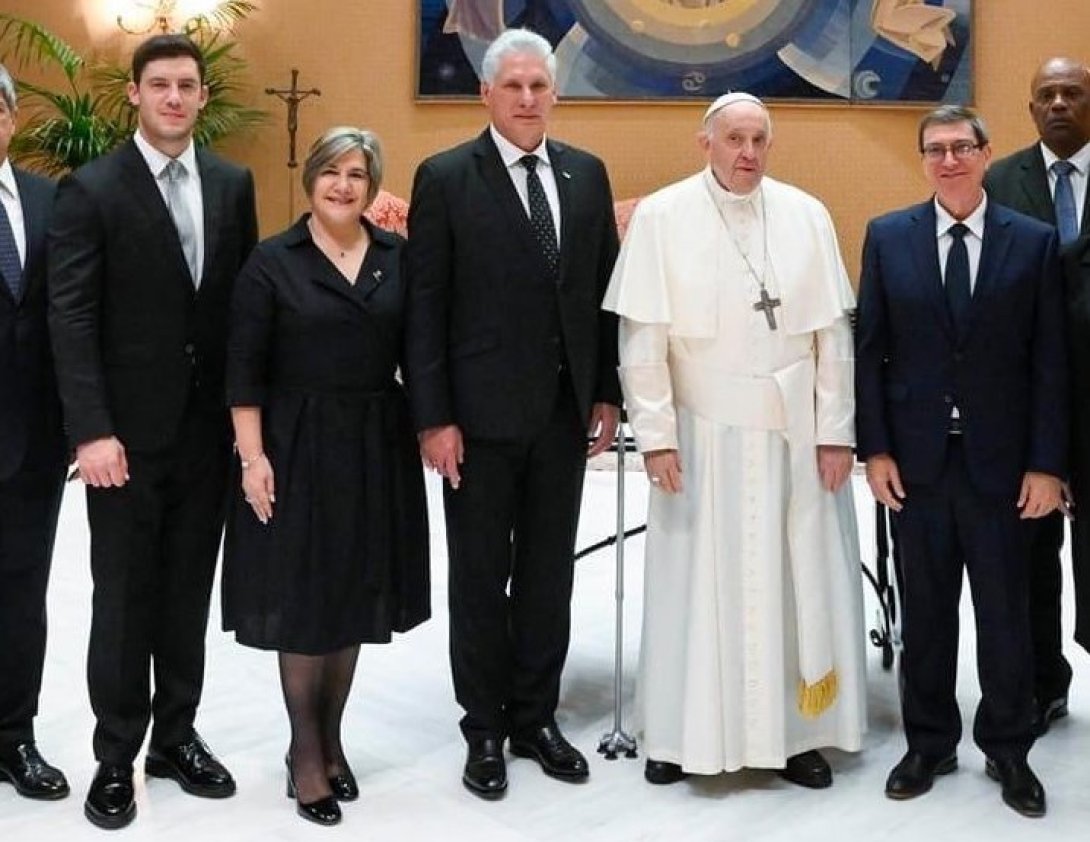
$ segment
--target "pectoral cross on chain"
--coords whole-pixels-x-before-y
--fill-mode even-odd
[[[763,312],[768,323],[769,328],[773,331],[777,329],[777,324],[774,312],[774,308],[782,306],[779,298],[771,298],[766,290],[763,286],[760,291],[760,301],[753,304],[753,310]]]

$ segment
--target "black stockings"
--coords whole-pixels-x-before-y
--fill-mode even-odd
[[[341,741],[341,720],[352,682],[359,652],[359,646],[352,646],[327,655],[315,656],[287,653],[279,653],[280,677],[291,727],[290,762],[300,802],[308,803],[330,795],[328,777],[348,771]]]

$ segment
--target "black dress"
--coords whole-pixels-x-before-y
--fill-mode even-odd
[[[235,287],[227,365],[227,395],[230,406],[260,406],[264,449],[274,470],[275,500],[271,522],[263,526],[244,500],[237,475],[224,546],[223,621],[241,644],[317,656],[362,642],[388,642],[393,631],[404,632],[429,618],[428,531],[422,469],[402,387],[395,378],[402,351],[403,239],[367,224],[372,241],[355,285],[349,283],[313,243],[304,217],[288,230],[259,244],[243,269]]]

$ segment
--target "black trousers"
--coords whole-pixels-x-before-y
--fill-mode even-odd
[[[62,499],[65,474],[65,455],[63,443],[58,437],[56,442],[41,443],[31,440],[23,465],[10,477],[0,481],[0,743],[18,743],[34,739],[33,721],[38,709],[46,645],[46,595],[58,516]]]
[[[466,440],[459,490],[445,486],[444,496],[449,562],[450,651],[456,699],[466,712],[460,724],[466,739],[487,735],[501,737],[552,723],[559,698],[560,679],[569,644],[574,547],[586,461],[586,429],[580,419],[570,387],[562,385],[552,416],[538,429],[515,441]]]
[[[149,720],[153,717],[152,744],[165,747],[189,738],[203,686],[205,638],[211,589],[224,520],[230,449],[224,410],[192,405],[186,414],[174,447],[151,453],[127,452],[131,480],[122,488],[88,489],[87,502],[91,534],[91,562],[94,591],[88,662],[89,694],[97,722],[94,734],[94,754],[100,762],[130,764],[141,747]],[[154,697],[149,681],[154,675]]]
[[[1063,653],[1063,637],[1061,619],[1062,568],[1060,557],[1064,530],[1064,515],[1058,511],[1029,524],[1031,539],[1030,586],[1030,609],[1035,675],[1035,695],[1040,702],[1047,702],[1066,695],[1072,679],[1072,669]]]
[[[959,607],[963,570],[967,571],[974,606],[978,672],[982,695],[974,719],[973,738],[988,757],[1024,758],[1033,742],[1033,664],[1028,604],[1030,531],[1011,498],[980,494],[968,478],[960,438],[951,436],[944,475],[934,485],[907,485],[904,509],[896,517],[904,575],[902,677],[903,681],[902,710],[909,748],[938,759],[954,751],[961,735],[961,720],[955,693],[959,626]]]

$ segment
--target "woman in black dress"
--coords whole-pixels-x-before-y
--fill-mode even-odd
[[[379,190],[383,161],[377,139],[371,132],[343,127],[331,129],[315,142],[304,165],[303,182],[312,210],[290,228],[258,245],[239,277],[234,294],[227,368],[227,387],[240,463],[241,487],[229,519],[224,566],[224,625],[245,645],[278,651],[281,681],[291,726],[287,784],[302,817],[332,825],[342,818],[338,800],[352,800],[359,791],[342,749],[340,726],[361,643],[389,642],[392,631],[405,632],[429,617],[428,534],[422,470],[403,392],[396,376],[402,349],[403,239],[374,227],[361,216]]]

